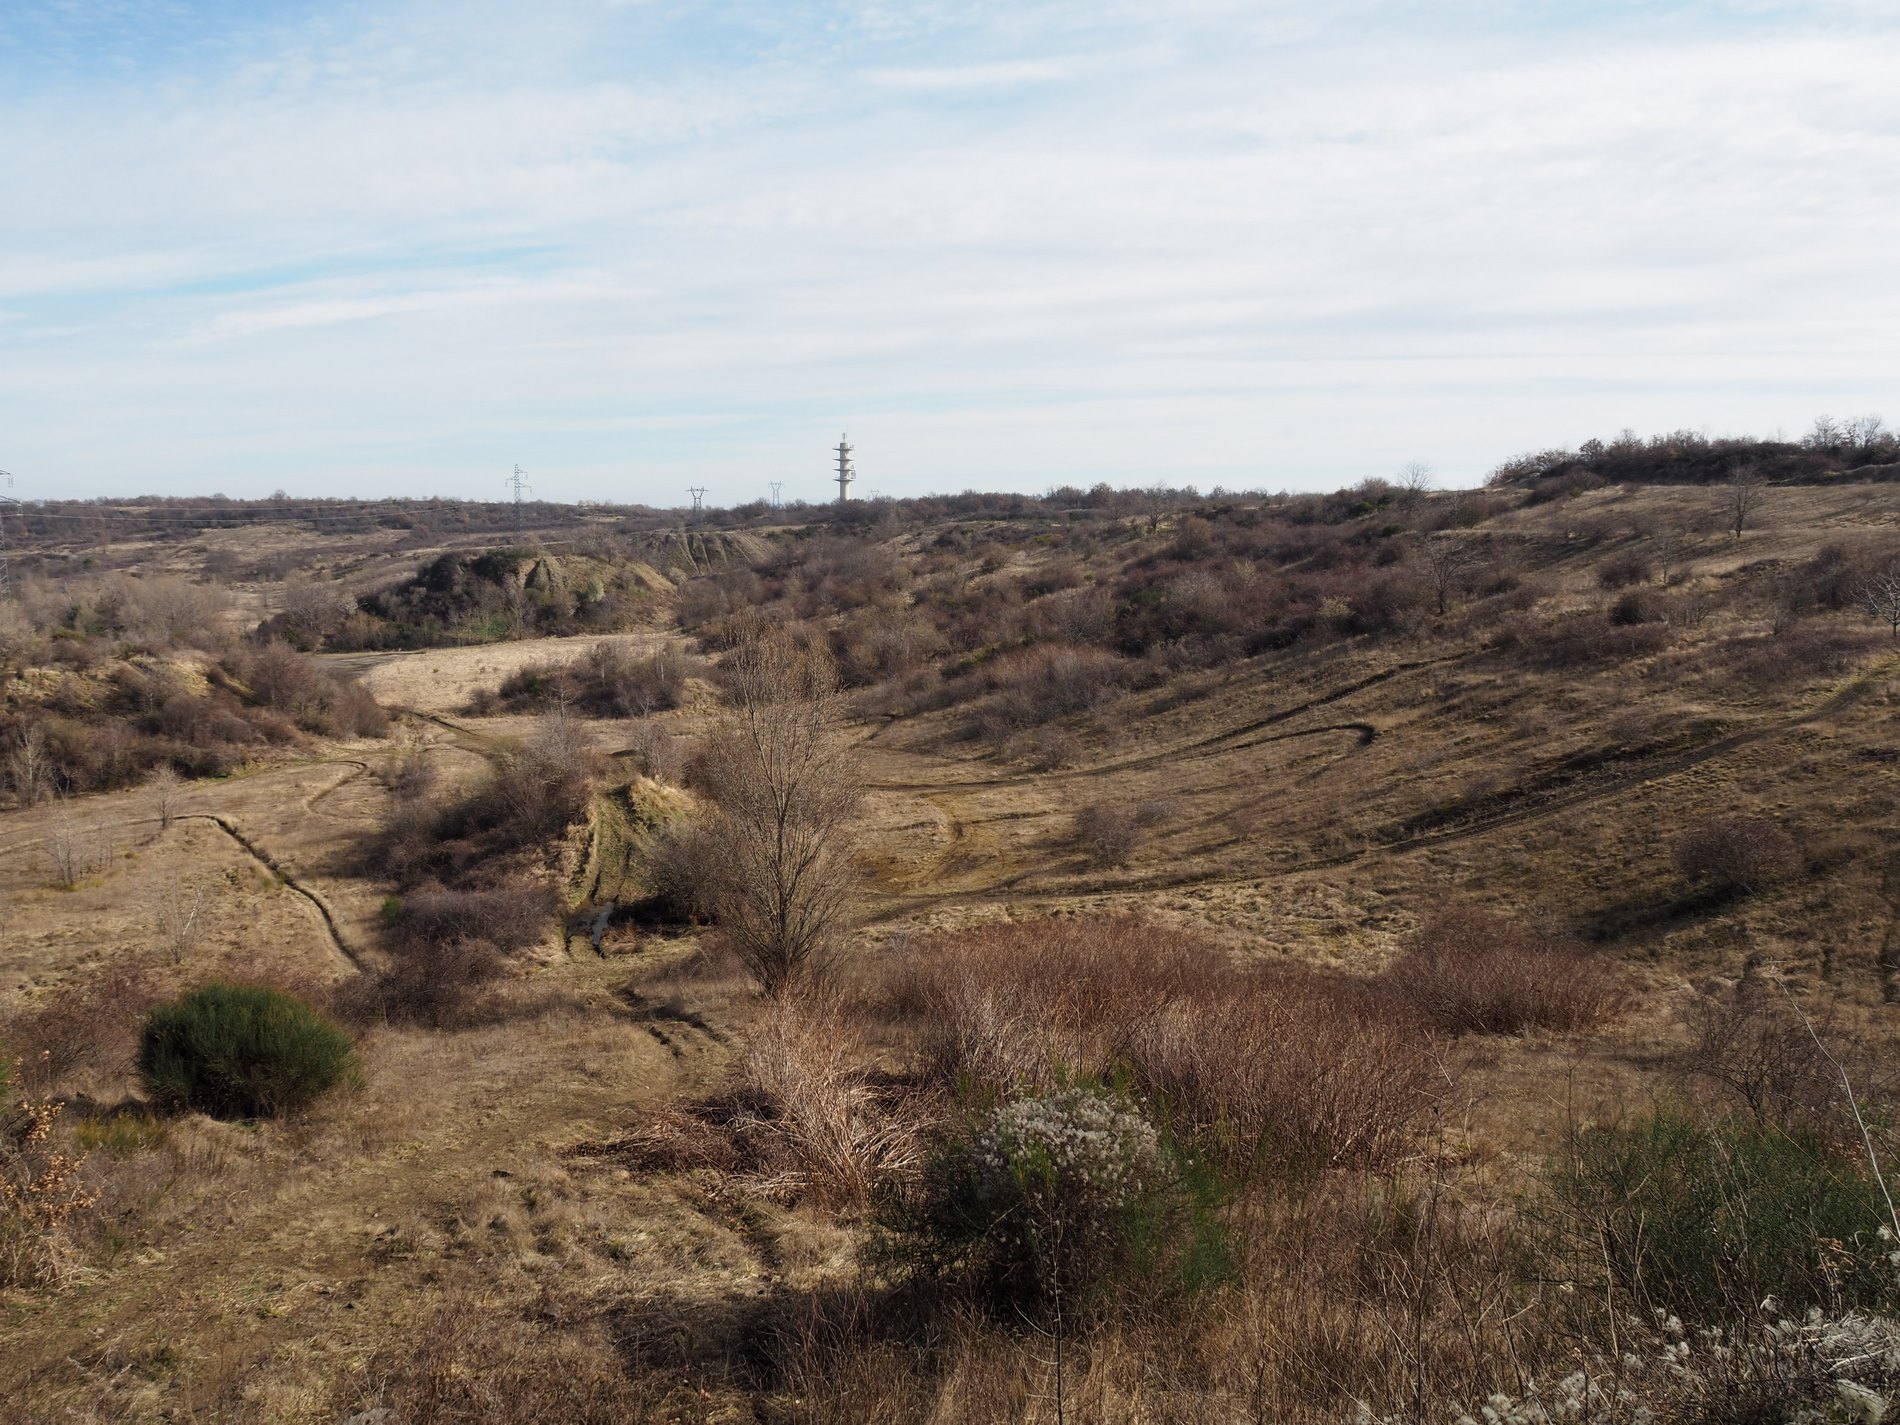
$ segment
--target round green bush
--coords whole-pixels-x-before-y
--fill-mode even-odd
[[[137,1065],[152,1098],[167,1109],[193,1109],[221,1118],[265,1117],[297,1111],[357,1073],[353,1041],[347,1033],[296,997],[270,988],[213,983],[152,1011],[144,1027]]]

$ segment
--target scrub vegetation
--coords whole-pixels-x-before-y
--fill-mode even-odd
[[[331,506],[273,520],[270,502],[99,505],[96,528],[22,514],[14,600],[1,606],[0,1303],[9,1329],[0,1390],[21,1420],[982,1422],[1869,1421],[1900,1407],[1900,1231],[1892,1140],[1900,973],[1900,659],[1882,589],[1900,561],[1900,450],[1880,422],[1823,420],[1796,442],[1623,437],[1510,460],[1483,489],[1435,492],[1420,469],[1325,495],[1100,489],[671,514],[635,509]]]

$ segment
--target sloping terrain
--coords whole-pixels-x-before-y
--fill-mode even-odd
[[[1473,1179],[1508,1184],[1510,1165],[1555,1143],[1580,1108],[1643,1100],[1697,990],[1768,964],[1883,1044],[1900,985],[1900,648],[1858,612],[1805,596],[1832,545],[1869,560],[1900,548],[1900,486],[1777,488],[1743,537],[1723,531],[1719,488],[1612,487],[1364,536],[1414,582],[1403,612],[1369,628],[1331,554],[1298,553],[1303,634],[1252,649],[1205,630],[1137,651],[1129,641],[1185,608],[1196,571],[1243,586],[1185,514],[1121,522],[1078,549],[1067,525],[933,519],[784,567],[764,536],[680,536],[670,578],[652,577],[652,627],[611,637],[642,655],[695,631],[713,654],[745,611],[794,601],[858,675],[850,730],[864,769],[860,896],[848,964],[869,983],[912,936],[982,922],[1127,911],[1206,932],[1246,962],[1319,964],[1370,977],[1447,901],[1468,900],[1592,947],[1636,992],[1628,1013],[1602,1032],[1511,1036],[1445,1057],[1464,1116],[1446,1156]],[[483,1335],[504,1328],[583,1375],[618,1361],[653,1419],[825,1419],[757,1388],[742,1343],[764,1312],[849,1279],[861,1222],[811,1202],[789,1207],[706,1168],[669,1172],[596,1150],[720,1088],[761,1014],[741,976],[701,957],[692,925],[592,940],[560,919],[515,963],[505,1012],[468,1028],[384,1025],[365,1035],[366,1085],[290,1125],[140,1127],[96,1150],[115,1219],[60,1291],[9,1293],[0,1391],[30,1419],[331,1420],[376,1405],[403,1371],[391,1341],[436,1332],[440,1390],[483,1366]],[[163,832],[142,789],[0,814],[0,997],[18,1014],[134,963],[156,991],[224,974],[321,990],[383,963],[389,882],[361,851],[394,806],[402,767],[424,761],[448,787],[475,782],[536,720],[469,715],[471,696],[527,665],[583,656],[595,637],[332,654],[394,717],[390,736],[265,749],[232,776],[190,784]],[[710,694],[653,717],[587,721],[614,814],[546,849],[568,907],[616,907],[626,880],[635,749],[661,727],[689,749],[719,712]],[[1678,838],[1707,819],[1741,814],[1776,822],[1802,851],[1801,872],[1758,894],[1711,896],[1672,863]],[[1094,685],[1028,720],[1010,705],[1009,659],[1071,641],[1092,590],[1118,589]],[[176,958],[154,928],[166,886],[210,886],[203,932]],[[99,1056],[73,1082],[75,1116],[136,1094],[127,1063]],[[934,641],[991,595],[1019,622],[1007,640],[976,631],[968,654]],[[1449,536],[1471,553],[1438,611],[1419,549]],[[55,890],[49,860],[58,837],[86,841],[86,874]],[[1089,814],[1122,829],[1107,853],[1083,833]],[[1619,585],[1603,570],[1634,554],[1648,569]],[[1666,530],[1672,571],[1653,567]]]

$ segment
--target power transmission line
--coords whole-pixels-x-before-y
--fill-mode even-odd
[[[707,492],[707,487],[688,487],[692,500],[692,522],[696,524],[701,522],[703,497]]]
[[[513,489],[514,521],[515,533],[519,536],[522,531],[522,506],[524,489],[532,490],[524,480],[524,472],[517,462],[512,475],[507,482]]]
[[[0,495],[0,602],[11,596],[10,572],[7,555],[7,544],[5,522],[5,506],[18,507],[22,502],[10,495]],[[11,490],[14,480],[10,472],[0,471],[5,481],[5,488]]]
[[[775,510],[780,509],[780,494],[783,482],[779,481],[770,481],[769,485],[771,492],[770,506]]]

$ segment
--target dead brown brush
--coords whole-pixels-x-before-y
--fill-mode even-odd
[[[110,966],[98,976],[69,984],[10,1018],[5,1025],[4,1041],[19,1060],[19,1084],[31,1092],[71,1091],[81,1086],[109,1093],[131,1069],[144,1016],[160,995],[142,966],[121,963]]]
[[[1471,905],[1453,905],[1441,911],[1419,931],[1383,977],[1385,985],[1441,1032],[1514,1034],[1534,1030],[1573,1032],[1598,1026],[1616,1013],[1626,998],[1620,979],[1598,956],[1573,943],[1546,939],[1522,925]]]
[[[1784,829],[1766,818],[1751,816],[1710,817],[1677,837],[1672,850],[1675,866],[1684,877],[1726,894],[1753,894],[1794,878],[1802,869],[1803,862],[1795,842]]]
[[[54,1133],[62,1109],[52,1101],[30,1098],[16,1104],[0,1103],[0,1285],[54,1285],[70,1277],[77,1266],[77,1254],[69,1230],[69,1220],[91,1207],[97,1198],[85,1181],[83,1155],[64,1151]]]
[[[1130,1075],[1137,1090],[1156,1101],[1175,1126],[1232,1162],[1270,1157],[1323,1165],[1390,1162],[1424,1109],[1433,1060],[1428,1038],[1405,1012],[1365,983],[1295,966],[1241,966],[1219,945],[1189,932],[1130,916],[994,924],[916,940],[888,990],[887,1013],[913,1023],[920,1071],[931,1082],[1009,1092],[1052,1087],[1066,1079]]]

